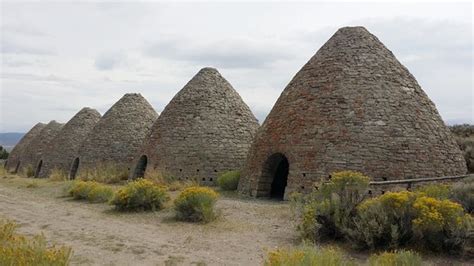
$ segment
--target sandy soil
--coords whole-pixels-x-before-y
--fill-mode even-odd
[[[30,234],[36,234],[43,232],[47,239],[54,243],[71,246],[74,251],[72,265],[239,265],[261,265],[267,250],[280,246],[294,245],[297,241],[297,234],[291,221],[292,217],[288,204],[279,202],[247,200],[234,197],[222,197],[217,204],[217,208],[221,214],[218,220],[207,225],[186,223],[175,221],[171,209],[153,213],[121,214],[114,212],[111,207],[104,204],[94,204],[72,201],[67,198],[61,197],[63,184],[44,180],[34,181],[24,178],[0,179],[0,215],[4,218],[13,219],[20,224],[19,232]]]
[[[64,196],[65,183],[48,181],[44,179],[36,180],[9,176],[0,178],[0,217],[14,220],[20,225],[19,232],[27,234],[39,234],[41,231],[52,244],[64,244],[72,247],[74,252],[71,265],[247,265],[262,265],[268,250],[279,247],[292,246],[300,244],[295,227],[295,222],[288,203],[265,200],[243,199],[234,194],[222,195],[217,205],[217,209],[220,214],[217,220],[205,225],[179,222],[174,220],[172,207],[153,213],[120,213],[113,211],[112,207],[106,204],[92,204],[70,200]],[[474,261],[459,258],[425,254],[424,258],[432,265],[474,265]],[[359,263],[365,262],[369,254],[356,252],[348,247],[338,245]],[[173,193],[171,197],[175,197],[177,193]]]

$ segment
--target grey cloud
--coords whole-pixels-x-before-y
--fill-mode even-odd
[[[1,72],[1,78],[7,80],[18,80],[23,81],[25,80],[39,82],[66,82],[71,80],[64,78],[63,78],[53,74],[47,75],[37,75],[33,74],[17,73],[5,73]]]
[[[279,60],[289,60],[297,54],[284,43],[279,42],[272,40],[255,40],[248,38],[236,38],[229,40],[217,40],[206,42],[202,42],[195,40],[191,40],[175,38],[165,38],[165,39],[146,45],[144,49],[144,54],[148,56],[176,60],[192,62],[202,65],[208,65],[225,68],[253,68],[266,67]]]
[[[99,70],[112,70],[125,63],[126,59],[124,55],[120,53],[101,53],[95,60],[95,67]]]
[[[41,37],[46,36],[48,35],[44,32],[36,28],[31,25],[21,24],[8,24],[6,25],[2,25],[0,29],[1,32],[3,33],[18,34],[30,36],[34,36]]]
[[[1,39],[1,53],[4,54],[16,54],[37,55],[51,55],[55,54],[53,50],[48,49],[44,48],[36,47],[32,45],[16,42],[9,40],[4,36]]]

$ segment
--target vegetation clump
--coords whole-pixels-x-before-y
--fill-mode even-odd
[[[218,185],[222,190],[227,191],[232,191],[237,189],[240,178],[240,171],[228,171],[223,173],[218,177],[217,182]]]
[[[107,202],[113,197],[114,193],[113,189],[108,186],[99,183],[94,181],[83,181],[79,180],[72,183],[72,185],[70,186],[68,194],[72,197],[77,200],[86,200],[93,203],[98,203]]]
[[[68,180],[67,174],[65,173],[66,172],[57,168],[53,168],[49,176],[49,180],[54,181],[64,181]]]
[[[333,173],[330,182],[319,184],[312,193],[305,197],[301,197],[299,203],[299,207],[302,217],[302,221],[298,228],[304,238],[312,240],[339,239],[344,237],[344,229],[348,227],[356,210],[356,206],[365,198],[368,193],[369,177],[357,172],[349,171],[341,171],[343,172]]]
[[[182,191],[178,197],[174,202],[176,213],[177,218],[180,220],[192,222],[208,222],[213,220],[216,216],[214,209],[214,206],[216,202],[219,194],[210,188],[194,186],[196,187],[190,187]]]
[[[119,183],[127,180],[129,176],[129,171],[124,167],[120,167],[114,164],[100,164],[93,168],[86,168],[81,170],[78,174],[77,179],[85,181],[94,181],[102,183],[111,184]]]
[[[295,248],[280,248],[269,252],[264,263],[265,266],[341,266],[360,265],[360,263],[356,263],[351,257],[346,255],[345,253],[334,247],[316,247],[305,244]],[[368,260],[368,261],[362,265],[380,266],[419,266],[423,265],[422,259],[416,252],[401,250],[402,251],[383,252],[383,253],[371,255]]]
[[[401,250],[403,251],[388,252],[384,252],[379,254],[371,255],[369,259],[369,265],[374,266],[419,266],[423,265],[422,259],[416,252]]]
[[[9,155],[9,153],[4,147],[0,145],[0,159],[4,160],[8,159]]]
[[[264,264],[266,266],[311,266],[315,265],[328,266],[342,266],[357,265],[342,252],[338,249],[329,247],[330,248],[317,248],[305,245],[301,247],[286,249],[282,248],[270,251]]]
[[[34,169],[32,165],[31,166],[30,164],[26,166],[23,170],[24,175],[29,178],[29,177],[33,177],[35,173],[34,174]]]
[[[172,175],[167,174],[163,174],[163,173],[152,169],[152,170],[149,171],[147,175],[147,179],[151,180],[156,183],[161,185],[167,188],[168,191],[177,191],[185,189],[185,188],[198,185],[198,183],[195,178],[193,178],[182,180]]]
[[[461,205],[448,199],[452,196],[449,187],[440,185],[425,188],[415,192],[406,191],[398,192],[389,192],[374,198],[367,198],[368,178],[358,173],[352,172],[340,172],[334,174],[332,179],[328,183],[322,184],[308,196],[299,198],[299,213],[301,217],[301,221],[298,227],[304,238],[311,240],[337,239],[350,241],[357,247],[361,249],[374,249],[379,248],[388,249],[418,245],[430,250],[437,251],[458,252],[462,250],[468,240],[473,221],[470,215],[466,213]]]
[[[115,194],[111,202],[117,210],[122,211],[154,211],[159,210],[164,208],[164,204],[170,199],[164,187],[146,179],[138,179],[138,180],[130,182],[124,187],[118,190]]]
[[[15,223],[7,221],[0,221],[0,265],[48,265],[57,266],[68,265],[73,252],[70,247],[60,246],[48,246],[44,237],[42,234],[31,237],[27,237],[16,233],[15,230],[17,226]]]

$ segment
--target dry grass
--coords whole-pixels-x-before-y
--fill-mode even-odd
[[[53,168],[55,169],[52,169],[51,174],[49,176],[49,180],[52,181],[64,181],[68,180],[68,177],[65,171],[61,170],[57,168]]]
[[[78,174],[77,179],[85,181],[94,181],[102,183],[111,184],[119,183],[127,180],[128,178],[129,172],[127,168],[122,166],[122,167],[115,164],[108,164],[105,163],[97,165],[95,168],[82,169]]]
[[[152,180],[152,181],[156,183],[164,186],[170,191],[181,191],[189,187],[196,186],[200,185],[196,179],[182,180],[179,179],[171,175],[164,173],[161,172],[157,170],[151,170],[147,172],[146,179]]]

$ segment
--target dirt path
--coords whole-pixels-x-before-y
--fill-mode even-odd
[[[73,201],[59,197],[60,188],[58,184],[49,185],[46,180],[36,188],[26,188],[25,184],[1,180],[0,185],[0,216],[17,221],[21,226],[18,231],[29,234],[37,234],[42,231],[50,242],[72,246],[74,253],[72,264],[91,265],[231,265],[261,265],[267,249],[294,244],[297,237],[294,229],[288,204],[266,201],[249,201],[222,197],[216,206],[221,213],[219,220],[206,225],[184,223],[173,220],[173,213],[170,209],[154,213],[121,214],[111,211],[111,207],[104,204],[91,204]]]

